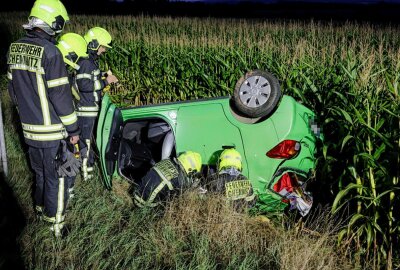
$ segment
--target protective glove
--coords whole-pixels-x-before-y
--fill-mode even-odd
[[[73,177],[79,174],[82,162],[80,158],[76,158],[73,152],[70,151],[69,147],[67,147],[67,142],[64,140],[62,140],[60,146],[59,153],[57,157],[58,165],[57,171],[59,176],[62,177]]]

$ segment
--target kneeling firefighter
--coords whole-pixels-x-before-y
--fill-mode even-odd
[[[211,180],[206,187],[210,192],[224,193],[227,200],[232,203],[235,208],[239,210],[240,208],[253,206],[255,202],[255,196],[250,181],[246,177],[241,174],[242,170],[242,159],[240,154],[235,148],[230,148],[222,151],[219,157],[218,164],[218,173],[211,176]]]
[[[147,206],[152,207],[157,206],[160,202],[165,200],[172,195],[176,194],[192,185],[194,174],[200,172],[202,164],[202,160],[200,154],[192,151],[187,151],[179,156],[178,158],[166,159],[162,160],[154,165],[144,177],[140,181],[138,187],[135,192],[134,199],[135,204],[139,207]]]
[[[72,94],[76,100],[80,99],[79,95],[77,91],[76,76],[77,72],[80,68],[77,62],[88,57],[87,50],[87,44],[85,39],[81,36],[75,33],[67,33],[60,36],[56,45],[61,52],[68,71],[68,77]],[[84,159],[87,155],[87,148],[86,144],[83,140],[79,140],[79,142],[72,147],[66,147],[66,149],[74,153],[75,158],[79,160]],[[70,198],[72,198],[76,175],[70,172],[66,175],[66,179],[68,182],[68,189]]]

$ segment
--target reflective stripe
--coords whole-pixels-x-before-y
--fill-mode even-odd
[[[196,165],[194,161],[191,156],[188,156],[187,159],[188,162],[190,163],[191,167],[193,170],[196,169]]]
[[[85,142],[87,146],[86,155],[87,156],[83,158],[82,165],[83,176],[85,180],[87,180],[89,175],[88,174],[88,168],[87,166],[88,160],[90,153],[91,146],[90,141],[89,139],[85,139]]]
[[[173,190],[174,189],[172,184],[165,176],[157,167],[153,167],[153,168],[161,178],[165,186],[166,184],[170,190]]]
[[[34,125],[23,123],[22,124],[22,128],[27,131],[43,132],[62,131],[64,130],[64,126],[60,123],[61,124],[46,125]]]
[[[42,74],[36,73],[37,84],[39,97],[40,99],[41,106],[43,117],[43,121],[44,125],[51,125],[51,121],[48,103],[45,86],[41,75]]]
[[[94,98],[96,102],[99,102],[99,100],[97,92],[93,92]]]
[[[10,80],[12,80],[12,73],[11,72],[7,72],[7,78]]]
[[[100,74],[100,70],[98,69],[93,71],[93,75],[99,75]]]
[[[99,80],[95,80],[94,83],[94,89],[95,91],[100,90],[101,90],[101,84]]]
[[[23,131],[25,139],[26,138],[32,140],[41,141],[58,140],[63,139],[67,137],[65,133],[63,132],[54,133],[48,134],[35,134]]]
[[[63,221],[63,215],[62,215],[64,208],[64,178],[59,178],[59,183],[57,201],[57,208],[56,219],[56,223],[59,223]]]
[[[56,223],[52,225],[50,229],[53,231],[55,236],[57,237],[61,237],[62,235],[62,230],[64,226],[64,222],[60,222],[62,223]]]
[[[82,74],[78,74],[76,77],[76,79],[92,79],[92,75],[91,74],[83,73]]]
[[[163,182],[160,183],[157,187],[152,193],[148,200],[149,203],[152,203],[159,192],[163,189],[166,184],[164,180]]]
[[[89,111],[94,112],[99,111],[99,107],[97,106],[81,106],[83,107],[78,107],[77,110],[80,111]]]
[[[77,115],[74,110],[74,112],[69,115],[65,116],[60,116],[60,118],[64,125],[70,125],[76,122],[77,120]]]
[[[45,73],[43,67],[39,68],[37,68],[29,66],[22,64],[12,64],[11,66],[10,64],[10,69],[23,70],[27,71],[34,72],[41,74],[43,74]]]
[[[76,112],[77,116],[88,117],[97,117],[98,113],[99,112],[78,112],[80,111]]]
[[[141,197],[135,194],[134,196],[134,200],[137,206],[142,207],[147,206],[154,207],[158,205],[158,203],[152,203],[144,201]]]
[[[56,221],[56,217],[49,217],[45,215],[43,215],[43,220],[48,222],[55,223]],[[61,216],[61,223],[59,224],[64,224],[62,223],[65,219],[65,216],[63,216],[65,215]]]
[[[68,77],[63,77],[58,79],[47,81],[47,84],[49,88],[56,87],[62,85],[69,84],[69,82]]]

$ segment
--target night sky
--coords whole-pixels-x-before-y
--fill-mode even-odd
[[[189,16],[214,17],[268,18],[299,19],[345,20],[358,19],[372,21],[400,22],[400,0],[83,0],[79,1],[75,0],[62,0],[68,11],[72,14],[123,14],[136,15],[141,14],[165,16]],[[4,5],[0,5],[0,11],[15,11],[22,10],[29,11],[35,0],[14,0]]]

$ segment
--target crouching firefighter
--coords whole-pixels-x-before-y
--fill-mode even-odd
[[[242,175],[242,159],[240,154],[235,148],[230,148],[222,151],[219,157],[217,166],[218,172],[215,174],[211,175],[210,180],[206,187],[207,190],[211,192],[224,194],[228,202],[232,203],[233,207],[238,210],[244,210],[255,205],[255,196],[250,181],[246,177]]]
[[[134,195],[134,203],[139,207],[154,207],[174,195],[178,194],[183,190],[191,187],[196,173],[200,172],[202,164],[201,155],[195,152],[189,151],[182,154],[176,159],[175,158],[162,160],[154,165],[144,177],[140,181]]]
[[[78,61],[79,69],[77,72],[76,80],[79,92],[80,98],[77,104],[77,112],[79,124],[82,131],[81,137],[86,143],[88,151],[87,150],[88,156],[83,158],[82,170],[85,181],[91,177],[90,173],[93,171],[94,159],[94,155],[91,142],[94,128],[101,102],[101,92],[108,84],[118,82],[117,78],[113,75],[109,75],[103,80],[101,76],[101,72],[99,68],[98,59],[107,49],[111,48],[112,37],[106,30],[100,27],[94,27],[87,32],[84,37],[87,43],[88,54],[89,54],[88,58],[82,58]]]
[[[67,191],[67,182],[62,176],[58,175],[58,165],[56,158],[62,140],[68,136],[70,142],[75,145],[79,140],[79,128],[70,90],[67,71],[61,54],[55,45],[55,36],[62,32],[65,24],[69,19],[67,12],[63,4],[57,0],[37,0],[32,7],[27,24],[23,25],[27,35],[10,45],[7,57],[9,83],[8,88],[12,100],[18,109],[24,137],[26,143],[29,147],[29,157],[31,166],[35,174],[35,185],[34,198],[37,214],[43,217],[43,220],[50,222],[56,236],[60,236],[63,229],[65,208],[68,196]]]
[[[80,59],[88,58],[87,49],[87,43],[83,37],[75,33],[67,33],[62,35],[58,39],[57,46],[61,52],[64,58],[64,61],[67,67],[68,73],[68,77],[72,94],[75,100],[79,101],[80,97],[78,93],[78,88],[76,82],[76,74],[80,67],[77,63]],[[87,154],[87,148],[84,140],[80,140],[71,150],[77,159],[85,158]],[[75,195],[73,194],[76,176],[65,176],[68,182],[68,186],[69,196],[71,198]]]

